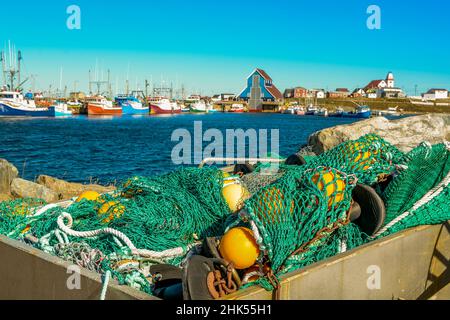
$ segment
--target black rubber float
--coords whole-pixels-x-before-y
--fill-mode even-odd
[[[293,154],[286,159],[285,164],[288,165],[294,165],[301,166],[306,164],[307,163],[305,159],[303,157],[296,154]]]
[[[371,236],[380,230],[385,220],[386,216],[386,211],[384,203],[380,196],[376,192],[374,189],[366,185],[358,184],[353,191],[352,195],[353,199],[361,208],[361,212],[360,217],[353,221],[363,232]]]
[[[171,265],[165,264],[159,264],[157,265],[152,265],[150,268],[150,273],[153,279],[154,286],[153,291],[154,295],[159,298],[165,300],[183,300],[182,275],[182,269]]]
[[[253,165],[247,163],[245,164],[236,164],[233,171],[233,174],[237,174],[241,173],[245,175],[253,172],[255,169]]]

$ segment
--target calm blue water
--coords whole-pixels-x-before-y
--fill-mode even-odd
[[[329,118],[276,114],[238,114],[219,113],[203,115],[184,114],[173,116],[154,116],[99,118],[91,118],[82,116],[60,119],[0,119],[0,158],[5,158],[17,167],[21,177],[32,180],[42,173],[75,182],[88,182],[92,179],[104,183],[119,181],[131,176],[138,175],[146,176],[168,172],[178,167],[171,162],[171,151],[178,142],[171,142],[171,135],[175,129],[184,128],[193,133],[194,121],[202,121],[203,132],[210,128],[217,128],[225,134],[225,129],[280,129],[280,155],[287,156],[298,151],[299,147],[307,142],[307,137],[315,131],[331,126],[354,122],[352,119]]]

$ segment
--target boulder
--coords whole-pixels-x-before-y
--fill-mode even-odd
[[[42,185],[32,182],[19,178],[15,178],[11,184],[11,191],[12,195],[16,198],[36,198],[41,199],[49,203],[57,202],[60,199],[57,193]]]
[[[72,183],[49,176],[43,175],[38,177],[36,182],[40,185],[44,186],[49,189],[58,194],[59,198],[63,200],[70,199],[77,196],[83,192],[88,190],[97,192],[101,194],[109,192],[115,190],[115,187],[107,187],[99,185],[93,184],[85,185],[78,183]]]
[[[450,115],[446,114],[425,114],[427,115],[413,116],[391,121],[383,117],[377,117],[347,125],[342,125],[325,129],[312,134],[309,138],[308,144],[316,154],[320,154],[348,140],[355,140],[366,134],[375,133],[404,152],[410,151],[423,141],[427,141],[433,144],[441,143],[450,140]]]
[[[0,194],[0,202],[7,201],[9,201],[13,199],[11,195],[7,194]]]
[[[4,194],[6,196],[5,197],[10,194],[10,187],[11,183],[14,179],[18,177],[18,171],[16,167],[7,161],[3,159],[0,159],[0,194]]]

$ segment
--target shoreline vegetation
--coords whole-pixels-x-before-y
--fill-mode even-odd
[[[389,120],[383,117],[377,117],[345,125],[340,125],[321,130],[310,135],[306,146],[316,154],[320,154],[347,140],[353,140],[370,133],[375,133],[403,151],[407,151],[426,141],[433,144],[442,142],[450,141],[450,114],[438,114],[413,116],[396,120]],[[39,176],[35,181],[30,181],[20,178],[18,169],[5,159],[0,159],[0,202],[26,198],[38,198],[50,203],[68,200],[87,190],[103,193],[111,192],[117,188],[113,185],[105,186],[97,184],[88,184],[74,183],[44,175]]]

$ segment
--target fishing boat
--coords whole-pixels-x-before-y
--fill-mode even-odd
[[[193,104],[199,102],[200,102],[201,98],[201,96],[199,95],[191,95],[189,96],[185,99],[185,102],[188,104]]]
[[[185,105],[182,103],[180,104],[179,105],[180,109],[181,107],[181,112],[184,113],[190,112],[190,108]]]
[[[122,115],[122,107],[113,105],[113,102],[108,100],[104,97],[99,95],[100,96],[95,96],[89,97],[85,100],[87,100],[88,110],[88,115]]]
[[[320,108],[317,113],[318,116],[328,117],[329,115],[328,110],[325,108]]]
[[[115,97],[115,101],[118,105],[122,107],[122,114],[127,115],[148,114],[149,112],[149,108],[148,106],[144,106],[139,99],[134,96],[122,95],[117,95],[119,96]]]
[[[359,106],[352,112],[344,112],[342,116],[344,117],[351,118],[366,119],[370,118],[372,114],[371,109],[367,106]]]
[[[295,114],[295,110],[294,107],[290,107],[288,108],[283,110],[282,113],[285,114]]]
[[[169,99],[161,97],[153,97],[148,99],[151,114],[174,114],[181,113],[181,108],[178,104],[177,102],[171,102]]]
[[[55,107],[53,106],[45,107],[41,108],[36,106],[35,101],[31,99],[25,99],[23,95],[19,92],[7,91],[2,91],[0,94],[0,116],[10,116],[17,117],[15,116],[44,117],[55,117]]]
[[[195,113],[206,113],[210,110],[208,110],[209,104],[206,104],[205,101],[201,100],[197,102],[190,105],[190,112]]]
[[[72,116],[73,114],[73,113],[69,108],[67,103],[64,103],[58,100],[54,106],[55,108],[55,116],[58,117],[63,117]]]
[[[231,108],[230,108],[229,112],[236,113],[242,113],[244,112],[244,108],[243,104],[232,104]]]
[[[336,112],[334,112],[330,114],[329,113],[329,117],[342,117],[345,112],[343,108],[341,107],[337,107],[335,111]]]
[[[306,114],[304,107],[301,106],[297,108],[296,107],[295,114],[299,115],[303,115],[302,116]]]
[[[398,106],[394,108],[393,107],[389,107],[386,111],[381,111],[381,115],[384,116],[386,115],[391,116],[398,116],[401,114],[398,111]]]
[[[317,115],[317,114],[319,110],[320,109],[316,106],[312,104],[311,104],[307,106],[306,110],[305,115]]]

